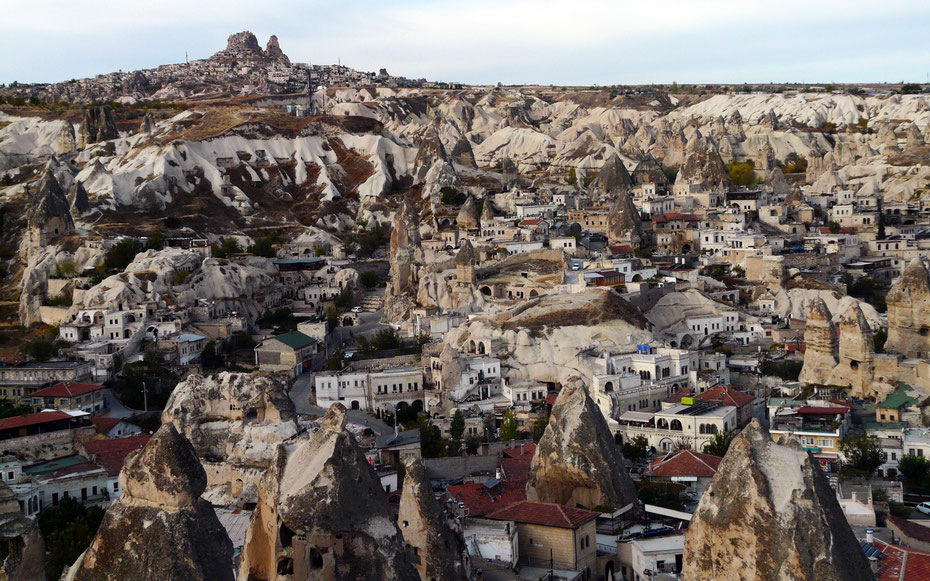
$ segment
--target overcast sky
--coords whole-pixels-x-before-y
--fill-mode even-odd
[[[831,82],[926,81],[930,65],[930,0],[639,0],[480,0],[447,2],[438,0],[337,1],[319,0],[121,0],[41,0],[0,0],[0,82],[56,81],[183,61],[187,50],[191,59],[204,58],[225,47],[228,34],[251,29],[263,47],[271,34],[276,34],[285,53],[295,62],[341,63],[360,70],[387,68],[392,75],[472,83],[605,85],[642,83]]]

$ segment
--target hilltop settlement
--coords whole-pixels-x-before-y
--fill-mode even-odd
[[[207,59],[59,83],[0,87],[0,579],[231,580],[440,579],[917,581],[930,571],[930,173],[930,97],[925,86],[713,86],[592,88],[449,86],[332,66],[292,64],[273,35],[264,50],[248,31]]]

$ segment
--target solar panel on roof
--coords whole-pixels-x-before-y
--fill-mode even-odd
[[[884,556],[883,552],[879,549],[875,547],[864,541],[860,541],[860,546],[867,559],[868,558],[880,558]]]
[[[500,480],[496,478],[489,478],[484,484],[486,488],[491,489],[500,484]]]

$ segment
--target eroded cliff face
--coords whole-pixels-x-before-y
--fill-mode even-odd
[[[233,502],[239,500],[256,503],[259,482],[265,470],[271,466],[278,446],[298,436],[302,430],[297,422],[294,405],[287,393],[287,382],[283,379],[269,374],[257,373],[248,374],[225,372],[208,376],[192,374],[175,387],[162,415],[162,423],[171,424],[189,439],[207,472],[210,498]]]
[[[601,411],[589,396],[580,378],[575,378],[563,387],[553,407],[549,423],[532,459],[526,488],[527,500],[554,503],[575,507],[580,506],[590,509],[604,505],[620,508],[637,499],[634,485],[628,473],[622,453],[615,443]]]
[[[907,357],[926,357],[930,351],[930,276],[923,261],[918,258],[911,262],[904,271],[901,278],[896,281],[886,297],[888,320],[888,336],[885,346],[886,351],[898,353]]]
[[[103,521],[90,546],[63,578],[69,581],[138,580],[165,581],[232,581],[234,577],[232,566],[233,546],[212,507],[200,497],[206,486],[207,478],[191,444],[169,424],[164,424],[143,449],[129,457],[120,475],[122,496],[108,508]]]
[[[261,499],[250,524],[240,566],[239,579],[259,581],[294,579],[378,579],[404,581],[415,581],[419,578],[394,518],[379,479],[353,437],[346,429],[345,407],[336,403],[326,414],[318,431],[292,451],[280,447],[273,467],[262,484]]]
[[[705,492],[693,517],[685,541],[683,578],[691,580],[750,581],[869,581],[873,578],[868,564],[826,478],[817,464],[796,442],[785,445],[775,444],[769,432],[754,418],[734,441]]]
[[[806,348],[803,367],[798,380],[804,383],[824,383],[837,365],[838,337],[836,328],[832,320],[832,316],[823,299],[818,296],[809,301],[806,310],[806,324],[804,334]]]
[[[419,560],[415,565],[422,581],[441,579],[445,581],[463,581],[473,578],[467,549],[461,527],[436,499],[425,468],[419,458],[407,462],[397,521],[406,544],[413,549]]]
[[[424,263],[424,254],[421,244],[418,213],[413,203],[405,199],[395,214],[390,241],[390,279],[385,297],[385,318],[390,321],[406,320],[414,306],[419,285],[420,269]]]

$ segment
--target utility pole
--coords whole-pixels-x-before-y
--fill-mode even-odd
[[[147,400],[147,392],[146,383],[142,382],[143,391],[144,397],[144,411],[146,412],[148,411]]]

